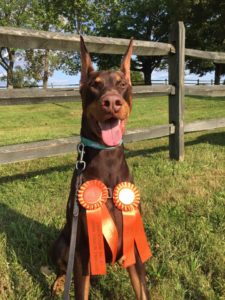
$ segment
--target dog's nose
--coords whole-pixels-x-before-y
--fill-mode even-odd
[[[117,96],[119,95],[107,95],[107,97],[104,97],[102,100],[102,106],[105,112],[109,112],[116,113],[120,111],[122,104],[122,100]]]

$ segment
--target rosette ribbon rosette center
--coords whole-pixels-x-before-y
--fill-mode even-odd
[[[133,265],[136,261],[134,252],[135,244],[138,251],[141,261],[144,262],[152,255],[148,243],[145,233],[144,228],[141,217],[138,207],[140,202],[140,194],[138,190],[135,185],[129,182],[122,182],[115,187],[113,195],[113,200],[116,207],[122,211],[123,219],[123,251],[122,266],[126,268],[127,267]]]
[[[104,237],[111,250],[112,254],[112,262],[114,263],[116,258],[118,241],[118,233],[115,225],[105,205],[108,197],[108,190],[106,186],[101,181],[97,180],[90,180],[81,185],[78,192],[78,200],[82,206],[86,209],[87,226],[88,230],[89,244],[90,259],[91,275],[99,275],[106,274],[106,264],[104,246]]]

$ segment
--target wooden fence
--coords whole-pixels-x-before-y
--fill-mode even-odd
[[[169,39],[169,43],[162,43],[134,40],[134,54],[149,56],[168,56],[169,66],[169,85],[164,84],[152,86],[134,86],[134,96],[159,95],[168,95],[169,99],[169,124],[131,131],[126,134],[124,140],[128,142],[136,141],[160,137],[169,136],[169,148],[170,158],[178,160],[184,160],[184,133],[211,129],[225,127],[225,118],[199,121],[187,124],[184,124],[184,94],[188,95],[207,96],[225,96],[225,86],[184,86],[184,79],[185,57],[186,56],[215,60],[225,64],[225,53],[217,52],[211,52],[189,49],[185,49],[185,28],[181,21],[171,27]],[[5,27],[0,27],[0,47],[4,47],[25,48],[33,48],[69,51],[79,51],[79,35],[48,32]],[[21,161],[73,152],[77,143],[79,142],[79,137],[72,137],[53,140],[0,147],[0,163],[4,164]],[[79,93],[77,89],[51,89],[43,90],[35,88],[34,89],[0,90],[0,105],[9,105],[63,101],[80,101]],[[98,53],[119,54],[123,54],[127,47],[129,41],[124,39],[106,38],[101,37],[85,36],[85,42],[90,52]]]

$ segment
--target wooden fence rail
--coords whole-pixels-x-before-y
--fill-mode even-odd
[[[39,158],[57,155],[63,154],[75,151],[77,145],[81,138],[77,136],[75,137],[65,138],[47,141],[38,142],[16,145],[0,147],[0,164],[4,164],[21,161]],[[174,133],[174,125],[168,125],[152,127],[148,129],[131,131],[126,134],[124,138],[124,142],[130,142],[143,140],[151,138],[166,136]]]
[[[0,164],[5,164],[34,159],[60,155],[68,153],[75,152],[76,147],[80,140],[80,136],[73,136],[75,137],[64,138],[46,141],[28,143],[16,145],[12,145],[0,147]],[[134,142],[156,138],[174,135],[175,131],[175,126],[172,124],[166,124],[143,129],[128,131],[124,138],[124,143]],[[220,119],[202,120],[190,123],[184,124],[184,132],[187,133],[198,131],[208,130],[225,127],[225,117]]]
[[[66,102],[75,101],[81,101],[79,89],[65,88],[67,89],[62,88],[40,89],[34,88],[26,89],[27,89],[0,90],[0,106],[9,105],[35,104],[48,103]],[[175,94],[175,86],[171,85],[157,85],[153,86],[133,86],[133,94],[134,98],[155,95],[167,95],[167,96]],[[190,96],[190,95],[195,96],[218,97],[222,97],[225,96],[225,86],[184,86],[184,94]]]
[[[35,104],[53,102],[60,102],[79,101],[81,100],[80,96],[79,89],[54,89],[56,88],[50,89],[42,89],[32,88],[28,89],[24,89],[0,90],[0,105],[12,105],[31,104]],[[154,86],[133,86],[133,96],[137,97],[149,95],[167,95],[174,94],[175,90],[174,86],[168,85],[158,85]]]
[[[24,45],[26,48],[39,49],[46,49],[66,51],[79,51],[80,47],[80,36],[75,34],[66,34],[62,33],[41,31],[20,28],[6,27],[0,27],[0,46],[24,49]],[[85,36],[84,38],[89,52],[95,53],[114,54],[124,54],[128,46],[129,40],[125,39],[111,38],[105,37]],[[153,56],[160,56],[167,55],[171,52],[175,52],[175,49],[173,45],[165,43],[142,41],[134,41],[133,53],[138,55]]]
[[[223,62],[225,63],[225,53],[204,51],[189,49],[185,49],[185,28],[181,21],[171,27],[169,39],[169,43],[163,43],[134,40],[134,54],[148,56],[168,56],[169,66],[169,85],[141,86],[136,86],[133,88],[134,96],[143,96],[152,94],[169,95],[169,124],[161,126],[156,126],[148,129],[129,132],[125,136],[125,142],[137,141],[147,139],[165,136],[169,136],[169,145],[170,157],[177,160],[184,160],[184,132],[190,132],[225,127],[225,118],[220,119],[199,121],[188,124],[184,124],[184,94],[188,95],[207,96],[225,96],[225,86],[184,86],[184,75],[185,55],[187,56]],[[77,51],[79,48],[79,35],[48,32],[6,27],[0,27],[0,47],[29,48],[49,49],[67,51]],[[61,154],[73,151],[80,137],[73,137],[55,140],[0,147],[0,163],[8,163],[37,158]],[[43,90],[35,88],[33,89],[0,90],[0,105],[9,105],[39,103],[65,101],[78,101],[80,97],[78,89],[49,89]],[[121,39],[85,36],[85,42],[90,52],[98,53],[119,54],[123,54],[127,47],[129,40]]]
[[[223,52],[216,52],[204,51],[200,50],[188,49],[186,47],[185,51],[185,55],[188,56],[202,59],[206,59],[216,61],[220,61],[220,63],[225,63],[225,53]]]

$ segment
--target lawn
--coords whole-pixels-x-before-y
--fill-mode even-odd
[[[25,142],[44,140],[70,136],[79,134],[81,115],[81,103],[75,102],[69,103],[61,103],[26,105],[0,106],[0,146]],[[168,97],[151,97],[149,98],[140,98],[134,100],[133,111],[129,120],[127,128],[130,129],[149,127],[153,125],[159,125],[168,123]],[[202,119],[210,119],[224,117],[225,105],[225,98],[207,98],[185,97],[185,121],[189,122]]]
[[[131,170],[134,175],[136,184],[141,191],[143,216],[147,235],[152,247],[153,257],[147,264],[147,279],[153,300],[169,300],[196,299],[221,300],[225,299],[225,270],[224,265],[225,233],[225,129],[216,130],[185,135],[185,161],[180,163],[168,159],[168,139],[164,138],[127,144],[126,157]],[[48,260],[47,252],[52,242],[57,235],[65,220],[64,212],[69,191],[70,180],[73,173],[75,153],[67,155],[0,166],[0,299],[28,299],[50,299],[50,289],[54,276],[54,268]],[[70,136],[79,134],[80,115],[81,107],[79,103],[63,103],[22,106],[0,107],[0,141],[1,145]],[[91,290],[91,300],[102,299],[129,300],[134,298],[126,272],[117,265],[108,267],[108,275],[95,280]],[[128,125],[128,129],[138,128],[167,123],[167,100],[164,96],[150,99],[138,99],[134,101],[134,110]],[[187,97],[185,101],[185,120],[188,122],[200,119],[224,117],[225,105],[225,98],[210,98],[206,99]]]

